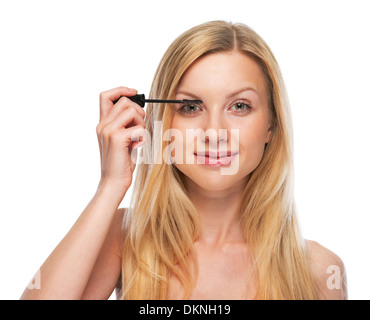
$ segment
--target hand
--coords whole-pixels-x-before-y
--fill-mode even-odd
[[[132,182],[133,172],[136,166],[137,148],[146,142],[145,125],[144,119],[145,115],[144,109],[127,98],[136,94],[136,90],[123,87],[120,87],[100,93],[100,121],[96,128],[99,144],[101,163],[101,179],[100,184],[106,184],[113,185],[119,189],[127,191]],[[112,102],[119,99],[117,103]]]

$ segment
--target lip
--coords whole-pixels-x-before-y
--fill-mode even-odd
[[[208,151],[202,151],[204,152],[199,151],[194,153],[196,156],[200,156],[212,158],[220,158],[233,156],[239,153],[237,152],[239,151],[222,151],[218,152]]]
[[[203,152],[195,152],[194,155],[196,156],[198,165],[199,164],[203,164],[210,167],[221,167],[229,165],[232,161],[239,153],[240,152],[234,151],[213,152],[211,151],[205,151]]]

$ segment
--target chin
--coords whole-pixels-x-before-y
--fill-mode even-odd
[[[227,190],[233,187],[238,184],[243,180],[242,176],[245,176],[240,174],[234,175],[220,175],[220,168],[213,168],[210,170],[195,170],[189,166],[183,165],[176,165],[177,169],[183,173],[189,187],[194,184],[201,188],[205,190],[214,191],[218,191]]]

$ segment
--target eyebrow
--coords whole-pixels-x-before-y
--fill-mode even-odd
[[[259,95],[258,91],[254,88],[249,86],[248,87],[244,87],[234,92],[227,96],[227,99],[229,99],[243,92],[248,91],[253,91],[258,95]]]
[[[246,87],[244,87],[240,89],[239,89],[234,92],[230,94],[225,98],[230,99],[239,94],[246,91],[252,91],[256,93],[259,97],[259,95],[258,91],[254,88],[250,86]],[[183,90],[176,92],[176,94],[182,94],[198,100],[200,100],[200,97],[196,95],[186,91],[181,91]]]
[[[182,94],[190,97],[195,99],[199,99],[199,100],[201,99],[197,96],[193,94],[186,91],[178,91],[177,90],[176,95],[178,94]]]

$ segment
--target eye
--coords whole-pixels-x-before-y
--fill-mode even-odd
[[[235,103],[231,106],[230,110],[231,109],[232,109],[238,112],[248,112],[252,107],[248,104],[244,102],[240,101],[239,101]]]
[[[178,111],[179,112],[187,114],[191,114],[196,112],[197,111],[201,110],[201,109],[198,105],[194,104],[183,104]],[[198,109],[200,110],[197,110]]]

